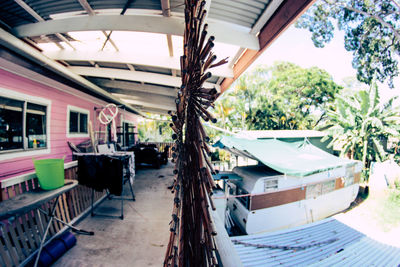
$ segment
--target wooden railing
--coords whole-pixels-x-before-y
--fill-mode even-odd
[[[0,222],[0,266],[18,266],[25,263],[30,260],[37,250],[39,245],[49,218],[38,209],[34,209],[25,214],[10,218]],[[70,191],[63,194],[59,199],[56,210],[56,216],[69,223],[73,224],[83,216],[90,211],[92,189],[79,185]],[[13,198],[17,195],[38,188],[38,181],[34,172],[23,175],[7,179],[0,182],[1,196],[0,201]],[[65,179],[77,179],[77,161],[65,164]],[[60,223],[53,219],[48,236],[48,240],[52,239],[54,236],[67,229]],[[94,197],[96,202],[104,197],[105,193],[101,192],[95,192]],[[56,199],[53,199],[43,205],[41,209],[48,210]]]

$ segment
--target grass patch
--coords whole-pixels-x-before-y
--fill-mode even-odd
[[[384,197],[377,199],[378,205],[377,214],[377,220],[383,231],[387,232],[396,227],[400,225],[400,189],[390,189]]]

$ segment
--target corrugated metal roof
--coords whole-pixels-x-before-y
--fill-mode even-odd
[[[1,2],[0,11],[0,15],[1,21],[9,27],[13,27],[18,26],[23,24],[36,22],[36,19],[31,16],[14,1],[3,1]]]
[[[398,266],[400,263],[400,248],[395,247],[380,243],[372,239],[352,228],[332,218],[330,218],[311,224],[277,232],[235,237],[230,237],[241,260],[244,266],[356,266]]]
[[[224,21],[250,28],[253,26],[271,1],[269,0],[211,0],[211,6],[210,11],[208,17],[212,19]],[[184,8],[183,1],[181,0],[170,0],[171,12],[177,12],[182,13]]]
[[[49,0],[29,0],[31,1],[26,1],[24,2],[28,5],[45,20],[50,19],[50,15],[55,14],[67,12],[80,11],[82,10],[82,7],[79,2],[80,1],[62,0],[55,1]]]
[[[251,28],[271,1],[269,0],[252,0],[248,1],[238,0],[215,0],[211,2],[209,18],[224,21]],[[71,12],[82,12],[82,14],[86,14],[79,2],[74,0],[61,0],[57,1],[51,0],[26,0],[25,2],[37,13],[45,20],[50,19],[50,15]],[[1,9],[2,13],[2,18],[9,26],[14,27],[26,23],[37,22],[34,18],[13,1],[6,1],[2,4],[6,5]],[[108,1],[100,0],[87,1],[93,10],[112,9],[121,9],[126,5],[127,0],[112,0]],[[161,10],[161,1],[157,0],[136,0],[127,7],[133,9]],[[184,6],[184,0],[170,0],[171,11],[182,13]]]

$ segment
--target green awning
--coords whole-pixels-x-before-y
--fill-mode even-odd
[[[256,160],[277,171],[288,175],[299,176],[305,176],[333,169],[344,166],[352,166],[358,163],[357,161],[340,158],[326,152],[305,141],[290,143],[272,139],[261,139],[253,140],[224,136],[213,146],[229,150],[229,151],[241,156],[246,155]]]

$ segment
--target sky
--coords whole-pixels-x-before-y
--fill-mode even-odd
[[[352,53],[344,50],[344,33],[336,31],[333,40],[323,48],[316,48],[311,39],[311,33],[307,30],[295,28],[293,25],[279,36],[263,54],[249,67],[248,71],[250,71],[259,64],[271,65],[276,61],[286,61],[294,63],[302,67],[307,68],[315,66],[325,70],[332,75],[335,82],[339,84],[343,84],[343,78],[350,77],[356,77],[356,70],[352,68]],[[381,91],[381,99],[384,100],[395,95],[400,95],[400,78],[395,79],[395,89],[389,89],[387,85],[383,84],[378,85]]]

